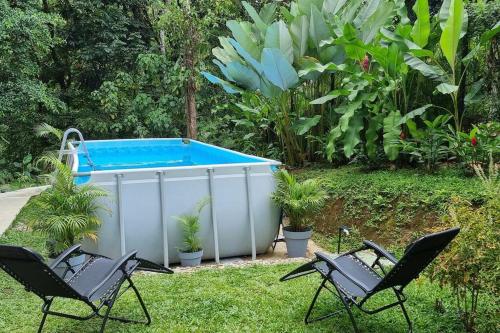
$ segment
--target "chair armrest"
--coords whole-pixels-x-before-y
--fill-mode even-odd
[[[55,259],[53,263],[51,263],[49,267],[52,269],[56,268],[60,263],[67,260],[70,256],[72,254],[76,252],[80,249],[81,245],[82,244],[77,244],[67,249],[63,252]]]
[[[94,287],[89,294],[89,298],[91,296],[105,284],[118,270],[122,269],[124,275],[127,275],[127,273],[123,268],[124,264],[125,266],[129,260],[134,260],[137,253],[136,249],[128,253],[115,263],[115,265],[110,269],[108,273],[97,286]]]
[[[398,261],[393,255],[389,253],[386,249],[379,245],[373,242],[366,240],[363,242],[366,247],[374,251],[377,255],[385,258],[392,262],[395,265]]]
[[[339,268],[335,263],[334,260],[333,260],[323,253],[317,252],[315,254],[318,260],[323,261],[326,263],[330,270],[329,275],[332,271],[336,271],[343,275],[344,277],[357,286],[366,292],[368,291],[364,285],[362,283],[352,276],[350,276]]]

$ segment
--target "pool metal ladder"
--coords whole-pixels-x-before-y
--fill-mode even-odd
[[[74,128],[68,128],[64,133],[59,152],[59,156],[58,157],[59,161],[62,161],[64,155],[69,155],[73,153],[73,149],[65,149],[67,142],[68,136],[73,133],[76,133],[78,136],[80,141],[78,142],[82,145],[83,151],[88,161],[89,165],[93,170],[94,168],[94,164],[91,158],[86,145],[82,134],[78,129]]]

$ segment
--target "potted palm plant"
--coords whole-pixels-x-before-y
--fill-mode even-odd
[[[286,215],[289,219],[288,225],[283,228],[283,232],[289,257],[304,257],[306,254],[308,241],[312,235],[311,219],[314,214],[318,213],[325,203],[328,197],[327,193],[322,187],[319,179],[309,179],[302,182],[298,182],[295,177],[283,169],[276,173],[277,188],[272,197],[276,204],[281,207]]]
[[[35,231],[41,232],[47,236],[47,249],[49,253],[49,258],[53,258],[69,247],[80,242],[85,238],[93,240],[97,240],[97,229],[101,222],[97,212],[102,209],[107,210],[105,206],[99,204],[98,199],[107,196],[106,191],[94,185],[76,185],[70,167],[52,156],[43,156],[39,162],[44,164],[53,171],[48,176],[51,187],[29,202],[23,218],[30,227]],[[85,258],[73,258],[75,265]]]
[[[181,261],[181,266],[200,266],[203,253],[202,243],[198,233],[200,229],[200,216],[202,209],[209,203],[209,198],[205,198],[196,204],[195,214],[187,214],[175,217],[182,227],[183,235],[183,247],[178,249],[178,254]]]

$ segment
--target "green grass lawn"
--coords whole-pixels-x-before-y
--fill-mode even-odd
[[[279,278],[299,264],[281,264],[276,265],[255,265],[243,268],[202,269],[195,272],[170,275],[154,274],[136,274],[134,279],[150,311],[153,322],[150,326],[109,322],[107,332],[350,332],[350,323],[346,314],[307,326],[302,322],[308,306],[319,280],[315,275],[283,283],[279,282]],[[415,325],[415,332],[464,332],[455,312],[452,297],[449,291],[429,282],[425,277],[412,284],[407,290],[409,297],[407,307]],[[32,293],[26,292],[21,285],[2,271],[0,275],[0,332],[34,332],[39,324],[41,300]],[[354,309],[359,325],[363,332],[406,332],[406,324],[400,311],[392,309],[370,317]],[[83,322],[49,316],[45,328],[45,332],[94,332],[99,329],[100,319]],[[33,248],[43,253],[44,237],[24,230],[19,224],[0,238],[0,243],[19,244]],[[115,306],[114,313],[140,318],[141,312],[132,293],[127,291]],[[76,302],[61,300],[54,303],[54,309],[84,314],[87,309]],[[317,314],[339,306],[340,302],[326,293],[320,299]],[[434,305],[437,298],[444,299],[444,312],[435,311]],[[374,305],[392,299],[392,294],[388,294],[374,300]]]

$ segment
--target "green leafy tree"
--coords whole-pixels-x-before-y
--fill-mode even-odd
[[[12,162],[21,162],[23,158],[31,153],[34,154],[42,148],[43,143],[32,140],[33,128],[41,122],[44,116],[48,118],[53,117],[61,113],[65,106],[58,98],[57,89],[42,75],[45,64],[51,62],[50,57],[51,48],[61,44],[61,39],[53,33],[53,29],[62,27],[64,23],[60,16],[43,12],[40,1],[11,1],[1,0],[0,6],[0,117],[2,156],[6,158],[5,168],[12,170]]]

